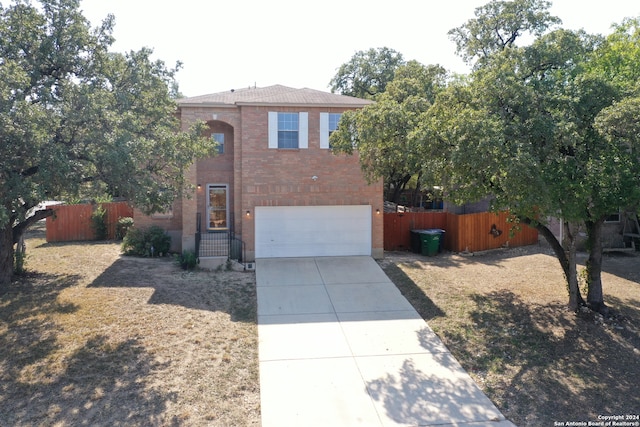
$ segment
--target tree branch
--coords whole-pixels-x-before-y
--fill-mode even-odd
[[[547,241],[553,250],[560,263],[566,278],[570,277],[569,276],[569,261],[567,257],[563,247],[549,228],[540,223],[529,218],[520,218],[521,222],[537,229]]]
[[[36,222],[43,219],[54,215],[54,209],[44,209],[35,211],[33,215],[27,218],[13,227],[13,243],[16,244],[20,239],[20,238],[27,228]]]

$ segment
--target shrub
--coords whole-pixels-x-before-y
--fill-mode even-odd
[[[179,264],[183,270],[191,270],[195,268],[199,261],[194,251],[184,250],[181,255],[177,255],[177,260]]]
[[[157,226],[151,226],[147,231],[152,247],[155,248],[155,254],[158,255],[166,254],[169,252],[171,244],[171,237],[161,228]]]
[[[128,255],[149,256],[150,243],[148,248],[147,243],[145,237],[144,229],[130,228],[123,239],[121,247],[123,252]]]
[[[157,226],[152,226],[145,229],[138,229],[134,227],[129,229],[123,240],[122,247],[123,252],[128,255],[145,256],[143,257],[158,256],[169,252],[171,241],[171,237],[161,228]]]
[[[134,219],[131,217],[120,217],[116,226],[116,239],[121,240],[126,236],[129,229],[133,227],[134,223]]]
[[[96,240],[106,240],[108,236],[107,215],[107,211],[99,204],[92,213],[91,218],[91,224],[94,231]]]

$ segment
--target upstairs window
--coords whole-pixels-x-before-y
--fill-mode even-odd
[[[298,144],[299,142],[299,117],[297,113],[278,113],[278,148],[299,148]]]
[[[218,152],[218,154],[223,154],[224,152],[224,133],[213,133],[212,135],[212,139],[218,144],[217,148]]]
[[[339,121],[341,116],[341,113],[329,113],[328,117],[329,123],[329,135],[330,137],[333,132],[333,131],[337,130]]]
[[[320,148],[327,149],[331,148],[329,140],[332,133],[338,128],[338,124],[341,117],[341,113],[320,113]]]
[[[297,113],[273,112],[269,112],[269,148],[286,149],[304,149],[308,148],[308,113],[304,112]]]

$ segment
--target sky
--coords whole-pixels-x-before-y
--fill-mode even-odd
[[[295,88],[309,88],[330,92],[329,83],[341,65],[349,61],[356,52],[374,48],[387,47],[401,53],[405,60],[416,60],[424,64],[440,64],[452,72],[467,73],[469,69],[455,53],[455,46],[446,33],[474,17],[474,10],[488,0],[393,0],[389,1],[359,0],[326,0],[315,2],[300,0],[184,0],[176,1],[140,0],[81,0],[81,9],[93,26],[97,26],[109,13],[115,16],[113,52],[125,52],[146,47],[153,49],[154,57],[173,67],[178,60],[183,64],[177,75],[180,90],[184,96],[195,96],[254,86],[262,87],[278,84]],[[640,17],[640,3],[636,0],[554,0],[550,11],[563,21],[562,28],[583,29],[590,33],[609,34],[613,23],[620,23],[626,17]]]

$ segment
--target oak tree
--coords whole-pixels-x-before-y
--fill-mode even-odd
[[[6,290],[12,280],[14,245],[29,225],[51,214],[51,210],[34,210],[43,201],[104,194],[123,197],[147,212],[163,210],[188,187],[183,172],[195,159],[212,151],[211,143],[202,137],[198,125],[188,132],[180,132],[174,97],[176,93],[175,76],[178,66],[169,69],[162,61],[152,59],[152,51],[145,48],[123,54],[111,52],[114,17],[109,15],[97,28],[92,28],[80,9],[79,0],[41,0],[35,5],[26,0],[16,0],[7,7],[0,6],[0,291]]]
[[[434,140],[441,142],[440,156],[445,160],[446,170],[443,176],[450,196],[461,202],[491,196],[495,208],[508,209],[521,221],[537,227],[552,246],[565,272],[570,296],[569,306],[574,309],[583,302],[577,284],[575,249],[576,229],[582,225],[589,235],[588,288],[586,302],[593,310],[605,312],[601,278],[602,250],[602,225],[609,214],[638,204],[638,156],[627,148],[632,141],[627,137],[616,137],[614,111],[631,120],[634,103],[624,100],[630,87],[637,87],[637,81],[628,81],[638,75],[632,53],[628,55],[624,72],[598,65],[598,58],[606,64],[621,64],[620,58],[610,60],[626,50],[620,48],[628,39],[617,34],[616,44],[580,31],[555,30],[543,33],[559,21],[545,12],[548,2],[517,0],[510,2],[494,1],[477,10],[477,17],[453,32],[459,51],[469,60],[475,59],[474,70],[467,81],[448,89],[424,118],[419,134],[435,134]],[[545,225],[549,217],[563,218],[567,240],[560,243]],[[520,28],[528,29],[535,38],[528,46],[517,46]]]
[[[348,62],[341,65],[330,82],[331,91],[339,93],[343,95],[356,97],[364,99],[373,99],[378,95],[384,92],[388,83],[393,80],[397,69],[406,63],[403,58],[402,54],[392,49],[385,47],[380,48],[372,48],[366,51],[357,51]]]
[[[331,135],[331,144],[334,152],[352,153],[357,150],[365,177],[371,182],[382,178],[390,194],[389,200],[397,202],[399,195],[413,176],[417,177],[418,187],[426,167],[425,161],[428,157],[425,151],[426,144],[409,137],[411,133],[417,126],[421,116],[434,103],[436,95],[446,86],[447,73],[445,69],[438,65],[425,66],[416,61],[411,61],[396,70],[394,79],[386,86],[386,91],[378,95],[374,104],[370,104],[359,110],[343,113],[338,129]]]

